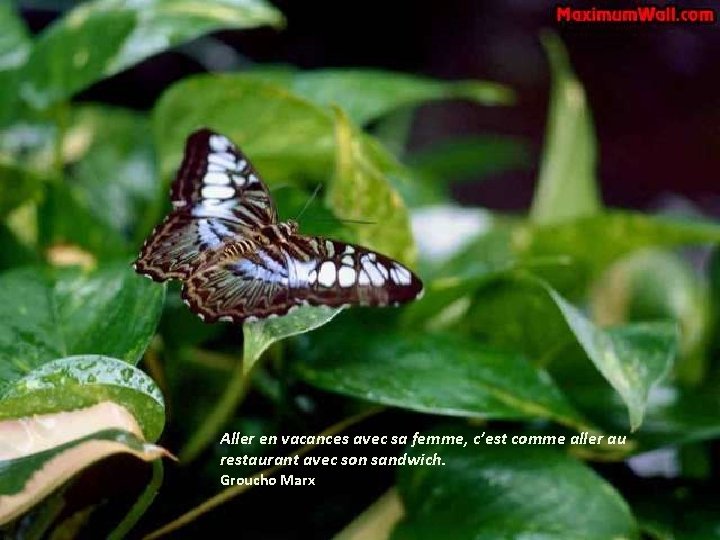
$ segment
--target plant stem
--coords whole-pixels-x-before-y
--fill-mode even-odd
[[[152,503],[163,481],[164,473],[163,467],[161,459],[157,459],[152,462],[152,476],[149,483],[141,495],[124,518],[108,536],[108,540],[120,540],[126,536],[144,514]]]
[[[233,413],[248,391],[253,372],[245,372],[244,362],[238,362],[234,367],[230,381],[223,394],[206,420],[193,435],[179,454],[180,462],[187,463],[195,459],[207,446],[217,434]]]

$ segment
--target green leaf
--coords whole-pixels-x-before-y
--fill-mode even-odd
[[[0,215],[5,216],[12,210],[28,201],[38,200],[40,196],[43,185],[43,179],[38,175],[22,167],[12,164],[0,163]]]
[[[6,523],[20,515],[78,472],[95,462],[108,456],[120,453],[127,453],[144,460],[149,461],[168,455],[166,451],[156,445],[145,443],[140,436],[131,432],[115,429],[107,429],[46,450],[12,460],[0,461],[0,524]]]
[[[327,201],[336,214],[346,219],[369,220],[374,224],[356,228],[358,242],[407,263],[413,261],[416,255],[408,213],[398,193],[390,186],[382,173],[367,153],[361,137],[340,109],[336,109],[337,167],[335,177],[326,195]]]
[[[16,11],[16,9],[12,2],[0,3],[0,71],[16,68],[24,63],[28,55],[32,45],[28,30]]]
[[[373,329],[370,335],[359,327],[344,328],[334,325],[314,334],[306,343],[295,366],[300,376],[309,383],[327,390],[374,402],[435,414],[496,419],[546,418],[574,427],[586,426],[583,419],[572,409],[549,377],[516,354],[490,349],[451,334],[432,333],[394,332]]]
[[[245,75],[285,86],[294,93],[324,107],[336,105],[342,108],[353,122],[362,125],[378,119],[399,108],[419,106],[422,102],[459,99],[472,101],[485,105],[503,105],[513,102],[513,93],[506,86],[486,81],[443,81],[402,73],[369,69],[329,69],[304,71],[272,68],[254,68]]]
[[[66,172],[62,181],[50,186],[40,214],[41,240],[44,245],[69,244],[79,246],[102,260],[125,258],[133,252],[144,236],[160,219],[160,214],[167,201],[167,192],[157,180],[149,121],[144,116],[120,109],[96,106],[80,106],[69,111],[68,125],[63,139],[62,154]]]
[[[639,539],[638,527],[625,501],[610,485],[583,464],[554,449],[532,446],[489,446],[466,448],[454,445],[420,445],[406,450],[412,456],[439,454],[445,466],[401,467],[398,471],[398,488],[404,502],[407,517],[395,528],[393,539],[455,538],[462,539],[505,540],[511,538],[566,540],[581,538],[589,540]],[[454,435],[463,434],[468,441],[481,432],[455,429],[446,433]]]
[[[182,462],[192,461],[214,440],[221,429],[228,421],[247,392],[252,370],[265,350],[274,343],[288,337],[311,331],[327,323],[343,309],[323,306],[312,307],[308,306],[295,309],[285,316],[259,320],[255,322],[245,322],[243,326],[244,341],[242,362],[238,363],[223,394],[200,428],[192,436],[180,455]]]
[[[452,181],[472,180],[488,175],[513,170],[526,170],[530,168],[531,161],[527,143],[518,139],[502,136],[471,136],[446,139],[412,154],[408,158],[410,164],[419,174],[436,182],[448,183]]]
[[[132,365],[139,360],[154,333],[161,310],[164,296],[164,287],[143,279],[132,271],[128,264],[105,266],[89,273],[74,269],[59,271],[50,276],[34,268],[13,270],[0,274],[0,395],[6,386],[51,360],[77,354],[100,354],[122,359]]]
[[[164,403],[162,395],[152,379],[143,372],[121,360],[97,355],[84,355],[63,358],[47,362],[6,387],[0,398],[0,420],[19,418],[79,409],[107,401],[121,405],[127,409],[139,423],[145,438],[153,441],[160,437],[164,424]]]
[[[593,125],[584,89],[572,72],[566,52],[559,38],[554,33],[545,33],[542,41],[550,61],[553,78],[550,107],[545,144],[535,197],[532,205],[531,216],[533,221],[544,224],[555,223],[581,216],[597,213],[601,208],[596,177],[596,143]]]
[[[708,291],[691,265],[677,254],[657,250],[645,249],[631,254],[617,261],[600,278],[591,291],[591,308],[593,319],[605,326],[616,325],[631,321],[666,319],[676,321],[680,329],[680,357],[674,372],[685,385],[699,383],[706,371],[705,351],[709,327]]]
[[[569,258],[573,265],[574,285],[584,289],[589,280],[619,258],[638,249],[649,247],[675,247],[683,245],[709,244],[720,241],[720,225],[715,223],[651,216],[635,213],[614,211],[547,226],[535,226],[530,224],[519,227],[513,233],[512,248],[519,256],[528,257],[560,256]]]
[[[115,74],[157,53],[206,33],[221,29],[234,29],[251,28],[268,24],[277,26],[282,24],[282,15],[263,0],[186,0],[179,2],[168,0],[153,0],[129,4],[121,0],[96,0],[76,7],[40,35],[22,73],[21,96],[36,108],[44,108],[56,102],[64,100],[95,82]]]
[[[569,303],[554,290],[548,288],[548,293],[560,310],[566,322],[577,340],[595,366],[619,394],[628,408],[631,430],[635,430],[641,425],[647,404],[650,389],[668,374],[677,352],[679,336],[677,326],[671,323],[635,324],[602,331],[589,320],[575,307]]]
[[[245,374],[249,372],[265,350],[274,343],[283,339],[315,330],[332,320],[342,309],[323,306],[312,307],[308,306],[295,309],[285,316],[268,319],[262,319],[255,322],[245,323],[243,327],[244,338],[243,355],[243,367]]]
[[[153,113],[155,139],[163,178],[168,178],[178,169],[183,153],[185,140],[192,131],[201,127],[209,127],[226,135],[245,152],[270,187],[299,178],[327,178],[331,172],[334,155],[334,137],[332,117],[325,111],[277,86],[239,76],[205,76],[188,78],[172,86],[160,99]]]

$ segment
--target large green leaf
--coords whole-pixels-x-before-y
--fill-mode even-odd
[[[378,331],[369,332],[353,327],[349,328],[332,325],[312,335],[304,344],[296,367],[300,376],[309,383],[327,390],[371,401],[419,411],[445,415],[505,419],[532,418],[547,418],[575,427],[587,425],[569,405],[549,377],[516,354],[490,349],[451,334]]]
[[[269,68],[256,68],[245,75],[249,77],[255,77],[285,86],[294,93],[322,106],[336,105],[342,108],[353,122],[362,125],[384,116],[398,108],[416,106],[427,101],[460,99],[473,101],[486,105],[508,104],[513,100],[513,94],[507,87],[487,81],[443,81],[402,73],[370,69],[329,69],[305,71],[273,67]]]
[[[336,214],[347,219],[368,220],[372,223],[357,228],[357,238],[360,243],[407,263],[413,261],[416,255],[407,211],[400,196],[392,187],[367,152],[362,137],[353,127],[343,112],[336,109],[337,164],[335,177],[326,196],[329,204]]]
[[[400,467],[398,473],[398,487],[405,506],[406,516],[394,531],[393,538],[400,539],[446,538],[496,540],[519,539],[568,540],[582,538],[588,540],[635,539],[639,537],[638,527],[626,503],[612,487],[587,467],[562,453],[550,448],[507,445],[500,446],[464,447],[452,445],[420,445],[406,449],[412,457],[440,455],[445,466]],[[481,432],[455,429],[432,434],[463,434],[468,441]]]
[[[117,429],[106,429],[46,450],[15,459],[0,462],[0,524],[4,524],[20,515],[80,471],[101,459],[119,453],[126,453],[147,461],[153,460],[168,455],[166,451],[155,445],[146,443],[139,434]]]
[[[79,5],[41,34],[22,72],[21,95],[35,107],[42,108],[66,99],[91,84],[116,73],[154,54],[212,31],[231,28],[250,28],[269,24],[277,26],[282,24],[282,15],[263,0],[184,0],[180,2],[169,0],[152,0],[128,3],[122,0],[97,0]]]
[[[566,52],[560,40],[555,34],[547,33],[542,40],[549,58],[553,77],[553,83],[545,145],[539,174],[537,190],[532,204],[531,217],[536,223],[554,223],[581,216],[596,213],[601,208],[595,171],[596,163],[596,143],[592,121],[584,89],[572,72]]]
[[[332,116],[327,112],[277,86],[239,76],[198,76],[176,83],[161,97],[153,113],[154,129],[162,177],[168,179],[180,165],[186,137],[197,128],[210,127],[226,135],[244,151],[271,187],[297,177],[325,179],[330,176],[334,155],[334,136]]]
[[[164,424],[164,403],[162,395],[152,379],[143,372],[121,360],[97,355],[84,355],[68,357],[47,362],[6,387],[0,398],[0,420],[12,419],[79,409],[107,401],[114,402],[126,408],[140,424],[145,440],[156,440],[161,434]]]
[[[557,292],[551,289],[548,292],[560,310],[569,327],[589,358],[622,398],[628,409],[631,430],[635,430],[640,426],[647,404],[650,389],[668,375],[677,353],[679,336],[677,326],[671,323],[636,324],[605,330],[599,328],[583,315],[581,311],[561,297]]]
[[[101,354],[122,359],[133,365],[139,360],[154,332],[161,311],[164,295],[164,287],[142,279],[133,272],[128,264],[101,267],[92,273],[73,269],[58,271],[51,275],[34,268],[13,270],[0,274],[0,393],[11,383],[51,360],[77,354]]]
[[[524,170],[529,169],[531,161],[527,143],[515,138],[491,135],[461,137],[444,140],[411,154],[408,158],[410,165],[429,181],[446,184],[452,181],[472,180],[488,175],[514,170]]]

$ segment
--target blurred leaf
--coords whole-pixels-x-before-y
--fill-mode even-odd
[[[641,425],[650,389],[667,375],[673,363],[677,350],[679,337],[676,325],[670,323],[634,324],[603,331],[586,318],[578,309],[569,303],[554,290],[548,288],[548,293],[557,305],[571,330],[580,344],[596,367],[621,396],[628,409],[631,430],[635,430]]]
[[[312,307],[308,306],[298,308],[284,316],[259,320],[255,322],[244,322],[243,327],[244,340],[242,362],[238,363],[224,392],[213,409],[200,427],[192,436],[180,454],[182,462],[191,461],[214,440],[219,432],[231,417],[247,390],[252,370],[265,350],[274,343],[287,337],[311,331],[327,323],[343,309],[323,306]]]
[[[511,538],[531,538],[561,540],[581,538],[589,540],[638,539],[639,534],[636,522],[624,500],[612,487],[583,464],[554,449],[513,445],[501,446],[484,445],[480,448],[464,448],[454,445],[420,445],[405,450],[412,456],[439,454],[445,466],[415,467],[399,467],[398,472],[398,489],[404,501],[406,517],[394,531],[393,539],[453,538],[462,539],[505,540]],[[446,433],[455,435],[462,434],[469,440],[480,432],[455,429]]]
[[[564,46],[556,34],[549,32],[543,35],[542,41],[549,59],[553,77],[553,82],[545,146],[535,195],[530,216],[534,222],[544,224],[555,223],[585,215],[597,213],[601,208],[595,171],[596,163],[596,143],[593,125],[584,89],[573,73]]]
[[[401,198],[392,188],[364,151],[362,140],[341,110],[336,108],[337,167],[335,178],[331,184],[326,197],[330,205],[336,213],[346,219],[369,220],[375,224],[356,228],[359,243],[370,247],[406,263],[411,263],[416,256],[408,214]]]
[[[594,319],[603,326],[616,325],[631,321],[667,319],[677,322],[680,328],[680,360],[676,365],[676,373],[684,383],[691,384],[699,382],[702,378],[705,370],[704,347],[709,326],[707,291],[691,266],[677,255],[657,250],[641,250],[621,259],[611,266],[594,286],[591,292],[591,307]]]
[[[152,0],[130,3],[119,0],[97,0],[79,5],[39,35],[28,62],[22,72],[21,96],[36,108],[44,108],[58,101],[66,100],[75,93],[100,80],[115,74],[153,55],[186,41],[216,30],[250,28],[269,24],[277,26],[282,24],[282,15],[263,0],[186,0],[179,2],[168,0]]]
[[[43,185],[43,179],[39,175],[18,166],[9,164],[0,163],[0,215],[5,216],[13,209],[30,200],[37,200],[41,193]]]
[[[133,365],[139,360],[154,332],[161,311],[165,288],[136,276],[128,264],[103,267],[89,274],[73,269],[58,271],[52,277],[32,268],[13,270],[0,274],[0,396],[6,386],[51,360],[77,354],[99,354],[120,358]]]
[[[307,71],[271,67],[267,68],[255,68],[244,75],[285,86],[294,93],[324,107],[335,105],[340,106],[353,122],[362,125],[384,116],[398,108],[415,106],[428,101],[461,99],[477,102],[484,105],[503,105],[513,102],[513,93],[506,86],[486,81],[442,81],[403,73],[369,69],[327,69]]]
[[[160,436],[164,423],[164,403],[161,393],[151,378],[143,372],[121,360],[97,355],[84,355],[63,358],[47,362],[20,379],[11,382],[0,397],[0,420],[19,418],[80,409],[108,401],[121,405],[127,409],[139,424],[146,440],[155,440]],[[105,427],[96,427],[97,431]],[[64,425],[63,430],[70,429]]]
[[[137,434],[111,429],[98,432],[51,449],[13,460],[0,462],[0,524],[6,523],[20,515],[84,468],[108,456],[120,453],[128,453],[140,459],[150,461],[168,455],[164,449],[155,445],[146,443]]]
[[[476,136],[442,140],[409,156],[409,162],[412,168],[433,181],[447,184],[452,181],[470,180],[511,170],[528,170],[531,162],[527,144],[523,141],[514,138],[492,135],[494,136]]]
[[[375,330],[370,334],[355,327],[343,329],[336,325],[313,334],[310,340],[303,342],[300,358],[295,365],[300,376],[309,383],[327,390],[374,402],[435,414],[495,419],[547,418],[579,429],[587,424],[569,405],[547,374],[535,368],[519,355],[482,347],[474,342],[450,334],[402,332]]]
[[[64,153],[71,166],[68,182],[77,200],[110,229],[120,232],[127,237],[137,232],[138,225],[150,210],[157,212],[165,201],[166,192],[160,189],[156,179],[151,129],[147,118],[133,112],[107,107],[85,106],[74,109],[70,125],[64,138]]]
[[[27,57],[32,46],[28,30],[16,11],[16,9],[12,2],[9,2],[0,4],[0,71],[15,68],[23,64]]]
[[[0,223],[0,245],[2,248],[0,251],[0,271],[6,270],[10,268],[39,262],[37,254],[28,246],[23,243],[8,227]]]
[[[528,225],[517,227],[512,236],[512,250],[524,257],[542,257],[559,256],[568,257],[573,264],[573,286],[584,288],[591,279],[617,259],[636,250],[647,247],[671,247],[712,243],[720,241],[720,225],[709,222],[673,219],[626,212],[605,212],[599,215],[582,218],[549,226],[539,226]],[[471,245],[469,251],[476,252]]]
[[[74,192],[68,183],[54,183],[49,186],[39,210],[38,222],[39,232],[39,243],[46,250],[55,246],[76,246],[85,250],[101,261],[126,260],[131,252],[131,244],[120,233],[109,228],[104,220],[89,208],[91,201],[83,200],[82,194]]]

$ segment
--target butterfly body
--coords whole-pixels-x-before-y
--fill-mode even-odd
[[[336,307],[348,305],[381,306],[400,304],[417,298],[422,293],[422,283],[411,271],[398,262],[366,248],[320,237],[301,235],[295,221],[278,222],[276,211],[267,189],[249,162],[226,137],[207,130],[199,130],[188,138],[184,160],[170,191],[174,209],[146,240],[134,266],[136,271],[158,281],[174,278],[183,280],[183,298],[186,304],[206,322],[219,320],[238,322],[283,315],[300,305],[324,305]]]

